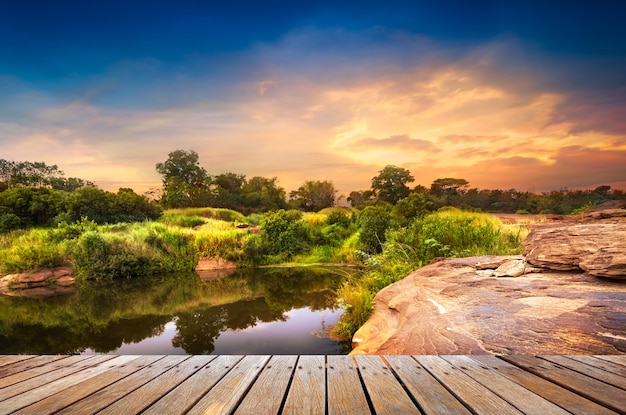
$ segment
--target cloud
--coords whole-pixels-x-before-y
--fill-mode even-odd
[[[619,90],[603,97],[575,84],[583,76],[576,70],[569,82],[556,82],[564,67],[537,58],[532,47],[510,36],[479,44],[457,45],[390,30],[353,32],[337,29],[302,28],[292,31],[276,42],[260,43],[242,52],[217,56],[190,56],[183,62],[166,64],[149,58],[113,63],[103,74],[82,77],[48,90],[3,77],[11,87],[0,99],[0,108],[11,108],[11,115],[0,111],[0,141],[5,159],[40,160],[59,165],[66,173],[105,185],[144,188],[161,184],[153,165],[166,159],[168,152],[179,148],[198,151],[201,164],[211,173],[233,172],[254,176],[276,177],[287,190],[295,189],[306,179],[332,180],[341,192],[369,188],[371,179],[387,163],[411,169],[418,183],[428,185],[438,177],[460,177],[481,188],[540,189],[618,183],[624,175],[626,136]]]

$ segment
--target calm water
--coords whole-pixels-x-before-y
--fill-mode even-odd
[[[75,292],[56,298],[31,298],[0,296],[0,354],[26,353],[31,354],[105,353],[118,354],[344,354],[349,352],[349,344],[328,338],[330,330],[343,312],[335,304],[334,288],[342,282],[342,274],[326,269],[294,268],[247,271],[216,279],[203,280],[195,276],[115,281],[107,283],[90,283],[76,287]]]

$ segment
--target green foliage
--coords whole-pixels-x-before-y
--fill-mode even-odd
[[[310,248],[308,242],[309,236],[306,231],[305,224],[302,220],[302,212],[294,210],[280,210],[265,215],[261,221],[260,226],[262,230],[261,239],[263,253],[274,257],[279,262],[290,261],[295,255],[302,254]]]
[[[392,165],[388,165],[380,171],[378,175],[372,178],[372,182],[371,187],[376,196],[379,201],[395,204],[400,200],[408,196],[410,191],[406,183],[414,182],[414,177],[410,174],[409,170]]]
[[[334,330],[335,333],[344,338],[350,339],[359,327],[360,327],[366,322],[374,308],[374,298],[375,292],[368,287],[362,282],[358,280],[348,280],[338,291],[338,299],[337,304],[345,310]]]
[[[11,235],[7,236],[6,243],[0,247],[0,272],[5,273],[14,273],[35,270],[45,267],[51,267],[65,265],[67,261],[64,244],[54,243],[51,241],[50,230],[41,229],[37,229],[26,233]]]
[[[572,215],[576,215],[581,214],[587,210],[595,206],[595,202],[594,201],[590,201],[585,204],[579,207],[572,210],[571,211],[569,214]]]
[[[368,253],[377,253],[381,252],[386,238],[385,234],[391,223],[391,215],[389,205],[380,204],[366,207],[360,214],[357,221],[359,229],[359,236],[362,250]]]
[[[336,191],[332,182],[327,180],[323,181],[313,181],[307,180],[297,190],[290,192],[290,204],[295,208],[301,209],[307,212],[316,212],[325,208],[334,206],[335,202],[335,195]]]
[[[128,233],[121,235],[109,232],[105,228],[98,231],[89,231],[82,234],[73,244],[71,248],[71,258],[78,276],[83,279],[96,279],[96,280],[160,275],[178,272],[188,272],[194,269],[196,261],[195,251],[192,244],[193,239],[190,235],[173,228],[158,224],[151,224],[146,226],[132,228]]]
[[[7,226],[15,226],[17,223],[15,216],[19,218],[20,227],[45,226],[51,226],[54,222],[54,218],[62,211],[65,200],[65,193],[46,188],[36,187],[12,187],[0,193],[0,215],[9,217],[3,219],[7,222]]]

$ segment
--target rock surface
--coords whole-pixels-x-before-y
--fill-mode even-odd
[[[537,267],[560,271],[574,271],[582,269],[596,276],[626,279],[626,222],[611,224],[598,223],[592,224],[576,224],[567,226],[540,228],[532,231],[526,239],[524,252],[527,262]]]
[[[618,213],[597,223],[564,220],[539,226],[527,237],[524,255],[515,257],[478,257],[442,260],[415,271],[402,280],[380,291],[375,298],[375,311],[367,322],[354,336],[352,354],[626,354],[626,223]]]
[[[401,281],[382,290],[375,298],[375,311],[368,321],[354,336],[352,354],[626,354],[626,284],[617,280],[600,279],[582,272],[555,273],[551,272],[531,273],[515,278],[480,277],[474,265],[485,257],[459,259],[447,259],[425,267],[411,274]]]
[[[75,282],[72,269],[68,267],[55,267],[53,268],[44,268],[31,272],[27,272],[16,274],[11,274],[0,278],[0,294],[15,296],[38,297],[48,297],[70,293],[74,290],[73,286]]]

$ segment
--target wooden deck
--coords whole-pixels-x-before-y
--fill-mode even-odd
[[[80,356],[40,356],[0,355],[0,413],[35,414],[136,414],[322,414],[541,414],[603,414],[626,413],[626,356],[355,356],[210,356],[126,356],[102,355]]]

